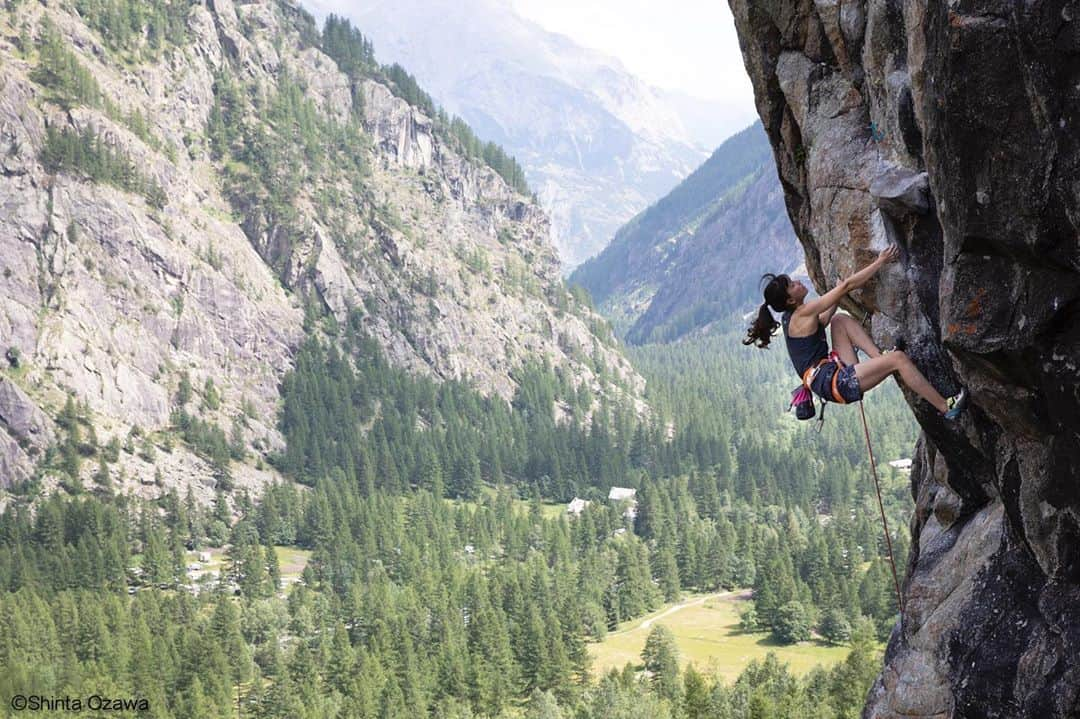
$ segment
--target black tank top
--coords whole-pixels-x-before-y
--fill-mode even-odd
[[[794,367],[798,375],[802,377],[805,371],[829,355],[829,347],[826,339],[825,326],[821,324],[819,319],[815,334],[802,337],[791,337],[788,333],[788,328],[791,312],[785,312],[782,316],[782,325],[787,348]]]

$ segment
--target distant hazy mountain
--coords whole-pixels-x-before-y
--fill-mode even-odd
[[[497,142],[517,157],[552,221],[554,240],[567,269],[599,251],[622,224],[677,184],[705,158],[711,143],[694,141],[680,116],[680,109],[690,111],[689,117],[708,117],[710,104],[652,89],[628,72],[617,60],[579,46],[567,37],[549,32],[514,13],[509,4],[492,0],[359,0],[353,4],[337,0],[313,0],[304,4],[321,13],[344,11],[373,42],[380,61],[402,63],[447,111],[464,117],[482,139]],[[717,103],[716,118],[723,114]]]
[[[759,122],[723,143],[702,166],[665,197],[621,227],[604,252],[580,266],[569,279],[585,287],[630,343],[670,341],[760,303],[758,284],[762,272],[792,272],[802,264],[803,255],[788,219],[768,140]]]
[[[692,96],[676,90],[662,90],[664,103],[677,114],[687,134],[695,144],[711,149],[715,148],[750,122],[753,116],[748,117],[746,112],[738,106]]]

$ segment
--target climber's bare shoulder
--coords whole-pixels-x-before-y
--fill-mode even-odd
[[[814,334],[817,330],[819,320],[817,315],[798,311],[793,312],[789,320],[788,329],[788,335],[792,337],[802,337]]]

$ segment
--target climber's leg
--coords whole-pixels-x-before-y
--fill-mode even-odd
[[[950,408],[946,400],[928,381],[904,352],[896,350],[882,356],[877,356],[855,365],[856,374],[861,389],[864,393],[879,384],[887,377],[895,372],[899,373],[900,378],[907,387],[934,406],[939,412],[944,413]]]
[[[830,321],[832,344],[833,350],[837,352],[844,363],[850,365],[856,364],[858,359],[854,348],[858,348],[871,358],[879,357],[881,353],[868,334],[858,322],[849,316],[837,313]]]

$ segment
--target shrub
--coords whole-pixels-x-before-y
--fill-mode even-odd
[[[828,641],[833,644],[843,644],[851,639],[852,631],[850,623],[844,613],[840,610],[836,608],[831,608],[827,610],[822,618],[819,628],[821,635]]]
[[[782,605],[778,611],[773,630],[779,642],[786,644],[792,644],[810,639],[810,623],[803,605],[795,600]]]

